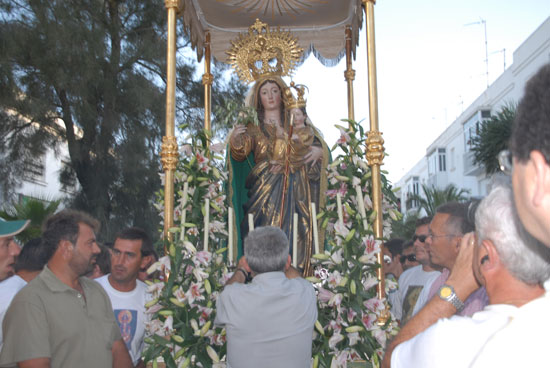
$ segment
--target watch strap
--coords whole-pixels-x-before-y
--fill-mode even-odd
[[[444,284],[439,290],[438,294],[440,298],[449,302],[456,308],[457,312],[461,312],[464,308],[465,306],[464,304],[460,299],[455,292],[454,288],[450,285]],[[441,292],[444,288],[448,288],[452,291],[451,292],[448,296],[444,297]]]

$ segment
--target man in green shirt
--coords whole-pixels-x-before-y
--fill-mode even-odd
[[[83,276],[93,268],[96,255],[100,252],[95,236],[99,226],[97,221],[84,213],[71,210],[65,210],[47,219],[42,236],[43,243],[50,255],[48,263],[42,272],[16,295],[7,311],[3,324],[4,344],[0,357],[0,366],[5,367],[17,366],[21,368],[54,368],[69,367],[90,368],[133,367],[131,360],[113,315],[110,300],[99,284]]]

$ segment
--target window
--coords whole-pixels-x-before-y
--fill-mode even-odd
[[[445,148],[439,148],[438,151],[438,168],[440,172],[445,172],[446,170],[446,158],[445,156],[446,152]]]
[[[43,157],[38,157],[36,158],[29,158],[24,161],[24,178],[33,181],[45,181],[45,166]]]

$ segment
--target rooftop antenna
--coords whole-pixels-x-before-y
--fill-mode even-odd
[[[495,51],[490,54],[502,53],[503,55],[503,63],[504,67],[503,71],[507,70],[506,69],[506,49],[504,48],[501,50]]]
[[[485,50],[485,54],[486,56],[485,60],[486,66],[486,75],[487,89],[489,86],[489,72],[488,55],[488,51],[487,32],[486,21],[480,17],[480,21],[469,23],[464,25],[466,26],[479,24],[483,25],[484,29]]]

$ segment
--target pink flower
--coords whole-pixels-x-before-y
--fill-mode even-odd
[[[195,256],[193,257],[193,261],[196,266],[200,266],[200,265],[204,266],[208,266],[212,257],[211,253],[207,251],[199,251],[201,252],[197,252]]]
[[[376,328],[372,330],[372,333],[375,338],[382,347],[384,347],[386,343],[387,337],[385,331],[382,330],[378,328]]]
[[[171,316],[167,316],[163,326],[164,332],[165,330],[165,335],[166,335],[170,334],[173,330],[173,317]]]
[[[341,128],[337,128],[340,130],[341,135],[337,142],[335,143],[339,144],[343,144],[349,142],[351,138],[347,131]]]
[[[191,283],[191,285],[185,295],[188,300],[190,305],[196,301],[199,301],[204,300],[204,295],[202,294],[205,290],[200,287],[203,285],[196,283]]]
[[[366,313],[368,314],[363,314],[362,318],[362,322],[366,329],[369,330],[373,327],[374,323],[377,319],[376,315],[371,313]]]
[[[361,341],[361,339],[358,332],[351,332],[353,333],[348,333],[347,336],[349,340],[349,346],[352,346],[356,344],[356,343]]]
[[[329,273],[328,281],[329,285],[333,288],[335,287],[341,282],[342,278],[342,277],[339,271],[338,272],[337,270],[330,274]]]
[[[385,309],[385,306],[382,300],[376,297],[369,299],[363,303],[366,308],[371,311],[376,313],[377,312]]]
[[[364,280],[362,284],[365,291],[368,290],[378,284],[378,282],[377,278],[370,276]]]
[[[329,301],[328,300],[328,305],[330,306],[334,306],[338,307],[340,306],[343,299],[343,295],[339,293],[334,295],[333,295]]]
[[[324,288],[320,288],[318,295],[318,300],[322,302],[327,303],[334,295],[334,293],[333,293],[328,290]]]
[[[344,340],[344,336],[339,333],[334,333],[332,337],[329,340],[329,348],[331,349],[335,349],[336,345],[340,342]]]
[[[185,300],[185,293],[181,287],[181,285],[173,294],[179,302],[184,302]]]
[[[347,311],[347,319],[349,323],[352,323],[354,319],[357,314],[352,308],[348,308]]]

